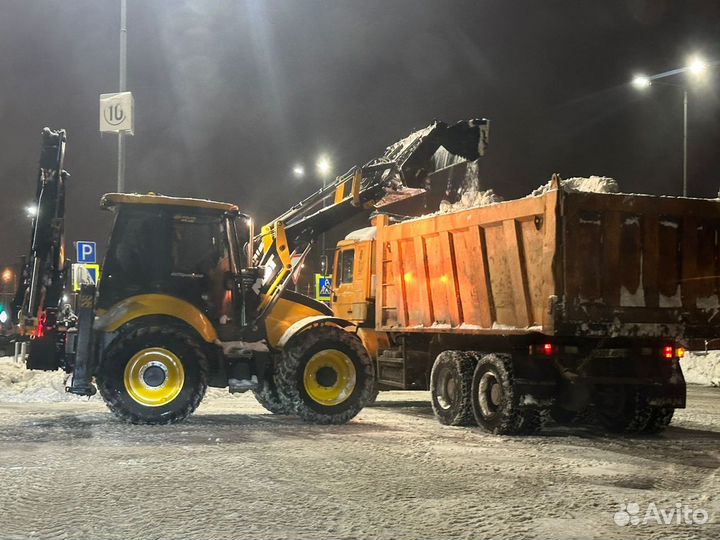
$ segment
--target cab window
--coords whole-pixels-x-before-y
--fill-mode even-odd
[[[338,266],[339,274],[337,281],[338,285],[345,283],[352,283],[353,279],[353,273],[355,249],[340,251],[339,258],[339,262]]]

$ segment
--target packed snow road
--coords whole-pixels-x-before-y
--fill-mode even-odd
[[[196,415],[182,425],[157,427],[120,424],[98,400],[48,403],[0,403],[0,537],[81,538],[434,538],[539,537],[562,538],[719,538],[720,505],[720,388],[691,386],[687,411],[680,411],[672,425],[662,436],[631,438],[595,434],[591,430],[550,427],[543,435],[523,438],[489,436],[478,429],[442,427],[434,420],[426,394],[403,392],[381,393],[380,406],[366,409],[350,425],[326,427],[306,425],[293,418],[268,415],[249,395],[234,397],[213,390]],[[677,505],[694,524],[677,524]],[[672,524],[663,524],[661,510]]]

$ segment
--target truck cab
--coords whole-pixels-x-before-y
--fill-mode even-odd
[[[357,325],[373,327],[375,319],[375,297],[376,287],[374,269],[375,259],[374,238],[375,226],[352,232],[343,240],[338,243],[335,256],[334,267],[335,285],[333,293],[331,306],[333,311],[337,316],[345,318]]]

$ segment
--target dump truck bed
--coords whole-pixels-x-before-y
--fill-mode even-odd
[[[720,201],[641,195],[572,192],[554,188],[542,195],[456,212],[389,224],[386,215],[377,219],[376,266],[377,270],[376,317],[378,330],[412,332],[441,332],[489,334],[520,334],[536,332],[548,335],[630,337],[714,338],[720,333],[717,314],[720,307],[720,251],[717,243],[720,230]]]

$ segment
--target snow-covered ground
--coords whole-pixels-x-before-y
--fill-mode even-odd
[[[688,405],[662,435],[633,438],[597,434],[589,429],[551,427],[539,437],[494,437],[474,428],[448,428],[435,422],[426,392],[389,392],[380,394],[379,406],[366,409],[346,426],[312,426],[293,418],[267,414],[250,395],[233,396],[213,390],[191,419],[176,426],[133,426],[116,421],[100,401],[62,396],[70,401],[43,403],[8,403],[6,388],[0,399],[0,538],[141,538],[384,538],[720,538],[720,388],[689,386]],[[616,525],[614,515],[630,502],[638,505],[643,516],[651,503],[667,513],[678,506],[707,511],[712,519],[706,525],[664,524]],[[47,383],[62,385],[62,373],[39,374]],[[4,365],[2,373],[18,373]],[[25,389],[36,386],[24,378]]]

